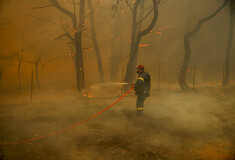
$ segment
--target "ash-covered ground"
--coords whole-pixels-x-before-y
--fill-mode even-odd
[[[83,124],[71,129],[53,136],[25,143],[8,146],[1,146],[0,150],[2,159],[7,160],[35,160],[39,159],[52,160],[156,160],[235,160],[235,87],[226,88],[218,87],[216,88],[198,88],[195,92],[187,93],[183,93],[178,90],[162,90],[159,92],[153,92],[150,98],[145,101],[145,109],[143,117],[137,117],[135,106],[136,96],[130,95],[99,116]],[[115,101],[117,97],[105,95],[85,97],[71,94],[70,98],[62,98],[62,96],[55,96],[51,99],[39,98],[31,103],[15,101],[9,102],[9,97],[2,100],[0,108],[0,138],[1,144],[8,142],[14,142],[28,139],[54,132],[75,124],[91,116],[105,108]]]

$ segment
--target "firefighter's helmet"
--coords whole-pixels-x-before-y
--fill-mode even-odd
[[[139,69],[144,70],[144,65],[140,65],[135,69]]]

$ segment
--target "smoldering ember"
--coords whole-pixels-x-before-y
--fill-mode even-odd
[[[176,160],[235,160],[235,42],[234,38],[235,12],[235,0],[60,0],[0,0],[0,160]]]

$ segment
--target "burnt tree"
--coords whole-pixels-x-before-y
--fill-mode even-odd
[[[121,26],[118,20],[120,19],[118,18],[115,19],[117,20],[115,26],[113,31],[112,29],[112,33],[111,48],[111,73],[110,75],[111,81],[117,81],[118,67],[120,63],[121,51],[120,52],[121,48],[120,44],[121,36],[122,36],[121,33]]]
[[[38,66],[41,59],[42,54],[40,53],[36,60],[35,64],[35,68],[36,80],[38,89],[42,88],[41,87],[39,79]]]
[[[108,23],[112,34],[112,38],[110,42],[111,46],[111,73],[110,75],[111,81],[117,81],[118,79],[118,69],[121,62],[120,63],[120,59],[122,55],[122,43],[123,39],[122,30],[123,26],[121,22],[122,20],[122,16],[123,6],[121,9],[120,7],[115,9],[115,16],[113,16],[114,24],[115,25],[112,25]]]
[[[210,20],[218,14],[227,4],[229,0],[225,0],[224,2],[218,9],[208,16],[199,20],[195,27],[190,31],[185,34],[184,37],[184,41],[185,55],[182,67],[181,67],[179,75],[179,83],[181,90],[185,91],[189,91],[193,90],[186,82],[186,71],[187,71],[190,60],[191,55],[191,51],[190,40],[199,30],[204,23]]]
[[[24,36],[22,39],[22,52],[18,52],[17,56],[18,58],[18,63],[19,61],[18,66],[18,71],[17,69],[18,75],[18,84],[19,94],[21,94],[21,73],[20,75],[21,64],[22,62],[24,49],[23,48],[23,44]]]
[[[94,9],[92,6],[92,4],[91,0],[86,1],[88,2],[88,7],[91,14],[90,17],[90,21],[91,33],[94,49],[96,53],[98,67],[100,82],[103,82],[104,80],[104,73],[103,69],[101,56],[99,47],[96,36],[96,33],[94,21],[94,17],[92,13]]]
[[[227,48],[225,62],[225,76],[223,78],[223,86],[227,86],[229,84],[230,74],[230,58],[232,47],[233,37],[234,31],[235,11],[235,2],[234,0],[230,0],[230,17],[229,34],[228,44]]]
[[[83,59],[82,40],[82,36],[84,25],[84,12],[85,0],[80,0],[79,7],[79,23],[75,12],[75,5],[73,0],[74,10],[74,12],[72,12],[65,8],[60,5],[57,1],[58,0],[48,0],[52,3],[50,4],[55,7],[64,14],[68,16],[71,20],[73,25],[74,33],[75,54],[76,58],[75,57],[76,67],[76,77],[77,87],[78,91],[82,91],[85,87],[84,76],[84,68]],[[67,34],[66,34],[64,35],[70,38],[72,38]]]
[[[135,71],[138,54],[138,47],[141,41],[142,37],[148,34],[152,29],[156,23],[158,16],[158,2],[157,0],[153,0],[153,10],[154,14],[151,22],[147,28],[143,30],[139,30],[139,32],[137,29],[139,22],[137,22],[137,13],[141,0],[136,0],[134,4],[134,8],[132,9],[130,6],[133,16],[132,20],[132,24],[131,43],[131,47],[130,54],[127,66],[125,78],[125,82],[133,82],[135,74]]]

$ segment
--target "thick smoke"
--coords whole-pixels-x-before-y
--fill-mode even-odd
[[[227,6],[215,17],[210,21],[204,24],[200,30],[191,40],[192,52],[191,59],[186,79],[188,84],[195,87],[195,92],[184,93],[179,89],[178,76],[184,57],[184,34],[192,29],[200,19],[213,12],[223,1],[201,0],[196,1],[188,0],[162,0],[159,9],[159,18],[156,25],[150,33],[142,39],[139,49],[138,64],[143,64],[152,77],[152,86],[151,95],[145,102],[145,108],[143,117],[136,116],[136,97],[133,92],[102,114],[83,124],[56,135],[26,143],[9,146],[0,146],[0,159],[18,160],[45,159],[52,160],[56,159],[61,160],[102,160],[106,159],[123,160],[227,160],[235,160],[235,133],[234,88],[235,76],[234,53],[231,54],[231,69],[230,86],[226,87],[221,86],[223,75],[225,56],[228,40],[229,14],[229,7]],[[99,112],[117,100],[124,92],[124,79],[130,46],[131,21],[132,17],[130,9],[123,0],[117,6],[120,11],[115,13],[112,9],[113,1],[104,0],[100,3],[94,0],[92,1],[97,8],[94,13],[97,38],[103,63],[105,81],[100,84],[96,56],[91,38],[89,16],[85,19],[83,37],[85,76],[86,89],[80,93],[76,90],[75,61],[74,43],[63,35],[65,30],[73,36],[72,21],[54,7],[42,7],[50,4],[48,0],[33,1],[29,0],[0,0],[0,124],[0,144],[20,141],[45,135],[73,125]],[[111,55],[114,51],[120,55],[120,61],[116,71],[118,76],[112,83],[110,77]],[[58,0],[59,3],[67,9],[74,11],[70,0]],[[23,55],[20,72],[21,86],[21,93],[19,93],[18,68],[19,64],[18,57]],[[146,15],[151,8],[152,1],[146,0]],[[151,16],[145,19],[142,28],[146,27],[151,20]],[[38,82],[36,76],[36,63],[39,58],[38,66]],[[86,16],[90,13],[86,5]],[[76,9],[78,15],[79,3]],[[30,78],[33,70],[33,79]]]

